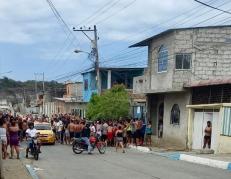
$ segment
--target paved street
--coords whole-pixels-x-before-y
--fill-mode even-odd
[[[98,179],[106,178],[115,179],[121,178],[132,179],[181,179],[227,179],[231,177],[231,173],[225,170],[218,169],[189,163],[180,161],[175,161],[162,157],[151,154],[142,153],[129,150],[124,154],[120,152],[116,153],[113,147],[109,149],[105,155],[100,155],[96,149],[93,155],[89,155],[86,153],[79,155],[73,153],[70,146],[62,145],[57,145],[53,146],[43,146],[41,158],[38,161],[23,159],[24,163],[28,164],[32,164],[34,168],[38,168],[40,169],[36,172],[40,179],[72,179],[76,178],[93,179],[91,178]]]

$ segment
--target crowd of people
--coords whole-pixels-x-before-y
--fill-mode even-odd
[[[152,129],[151,123],[146,124],[140,119],[121,119],[116,121],[112,120],[99,120],[91,122],[92,121],[86,121],[86,119],[81,119],[77,117],[66,114],[64,115],[53,115],[51,122],[52,128],[55,134],[57,139],[61,144],[65,143],[66,144],[70,144],[74,138],[78,138],[81,137],[82,131],[86,123],[90,125],[91,135],[97,136],[101,140],[106,142],[107,146],[116,146],[116,151],[119,146],[123,149],[123,153],[125,147],[130,144],[139,145],[151,145],[151,141]]]
[[[90,135],[94,136],[103,141],[108,145],[106,146],[116,147],[116,152],[118,148],[122,148],[122,151],[125,152],[124,148],[130,144],[139,145],[151,145],[151,141],[152,127],[150,121],[146,124],[140,119],[121,119],[116,121],[112,120],[104,120],[90,121],[68,114],[57,114],[53,115],[50,119],[44,116],[40,117],[35,117],[30,114],[25,116],[17,116],[15,117],[9,113],[8,114],[0,112],[0,137],[2,145],[2,149],[3,159],[9,158],[13,158],[15,152],[19,160],[19,142],[25,140],[28,132],[29,124],[37,121],[42,122],[49,122],[56,137],[56,141],[62,144],[71,144],[74,139],[77,138],[83,137],[83,130],[87,124],[90,129]],[[7,151],[10,146],[10,155]]]
[[[4,113],[0,112],[0,138],[2,146],[2,158],[4,159],[8,158],[12,159],[14,158],[14,154],[16,151],[16,158],[19,159],[20,150],[19,149],[20,144],[23,140],[27,140],[30,143],[28,139],[31,135],[29,126],[35,122],[35,121],[39,120],[48,122],[48,118],[36,118],[31,115],[22,116],[18,116],[14,117],[11,113]],[[8,153],[8,149],[10,146],[10,154]]]

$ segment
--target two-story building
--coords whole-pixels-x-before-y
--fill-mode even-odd
[[[170,29],[133,45],[129,47],[137,47],[148,46],[148,66],[144,75],[134,78],[134,87],[133,92],[136,94],[145,94],[147,98],[147,116],[152,122],[154,138],[157,145],[173,148],[184,149],[202,149],[203,144],[204,132],[207,121],[212,121],[212,142],[211,147],[215,152],[224,153],[231,152],[231,57],[231,26],[211,26],[207,27],[198,27],[175,29]]]

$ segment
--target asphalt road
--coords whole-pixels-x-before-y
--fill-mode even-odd
[[[34,167],[39,178],[44,179],[124,179],[122,178],[129,179],[231,179],[231,172],[224,170],[180,161],[175,161],[152,154],[142,153],[129,150],[128,149],[124,155],[121,151],[116,153],[114,148],[108,148],[106,154],[101,155],[96,149],[91,156],[85,153],[77,155],[72,152],[71,146],[63,145],[59,145],[52,146],[42,146],[42,153],[39,160],[35,161],[31,159],[23,159],[24,164],[29,164]]]

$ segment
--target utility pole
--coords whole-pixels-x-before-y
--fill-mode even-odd
[[[81,26],[81,28],[77,30],[78,29],[73,28],[73,31],[79,31],[83,33],[91,42],[93,46],[92,49],[93,54],[95,57],[95,65],[94,63],[96,73],[97,89],[99,96],[101,93],[101,88],[100,71],[99,62],[98,45],[97,43],[98,39],[97,30],[96,25],[94,25],[94,29],[93,30],[89,27],[88,29],[83,29]],[[86,32],[94,32],[94,40],[93,40],[88,36]]]
[[[97,29],[95,24],[94,26],[94,39],[95,37],[94,41],[95,55],[96,59],[95,60],[95,68],[97,75],[97,79],[98,93],[101,94],[101,84],[100,73],[99,62],[98,47],[97,40],[98,42]]]
[[[42,103],[43,101],[42,106],[42,112],[44,115],[45,109],[45,77],[44,72],[42,73],[34,73],[35,77],[35,87],[36,99],[37,101],[38,95],[38,88],[37,77],[38,75],[41,76],[41,74],[43,79],[42,80],[43,89],[42,87],[43,100]]]
[[[42,73],[43,77],[43,114],[45,114],[45,85],[44,78],[45,80],[44,73],[44,72]]]
[[[37,101],[37,95],[38,91],[37,90],[37,73],[34,73],[35,79],[35,98]]]

